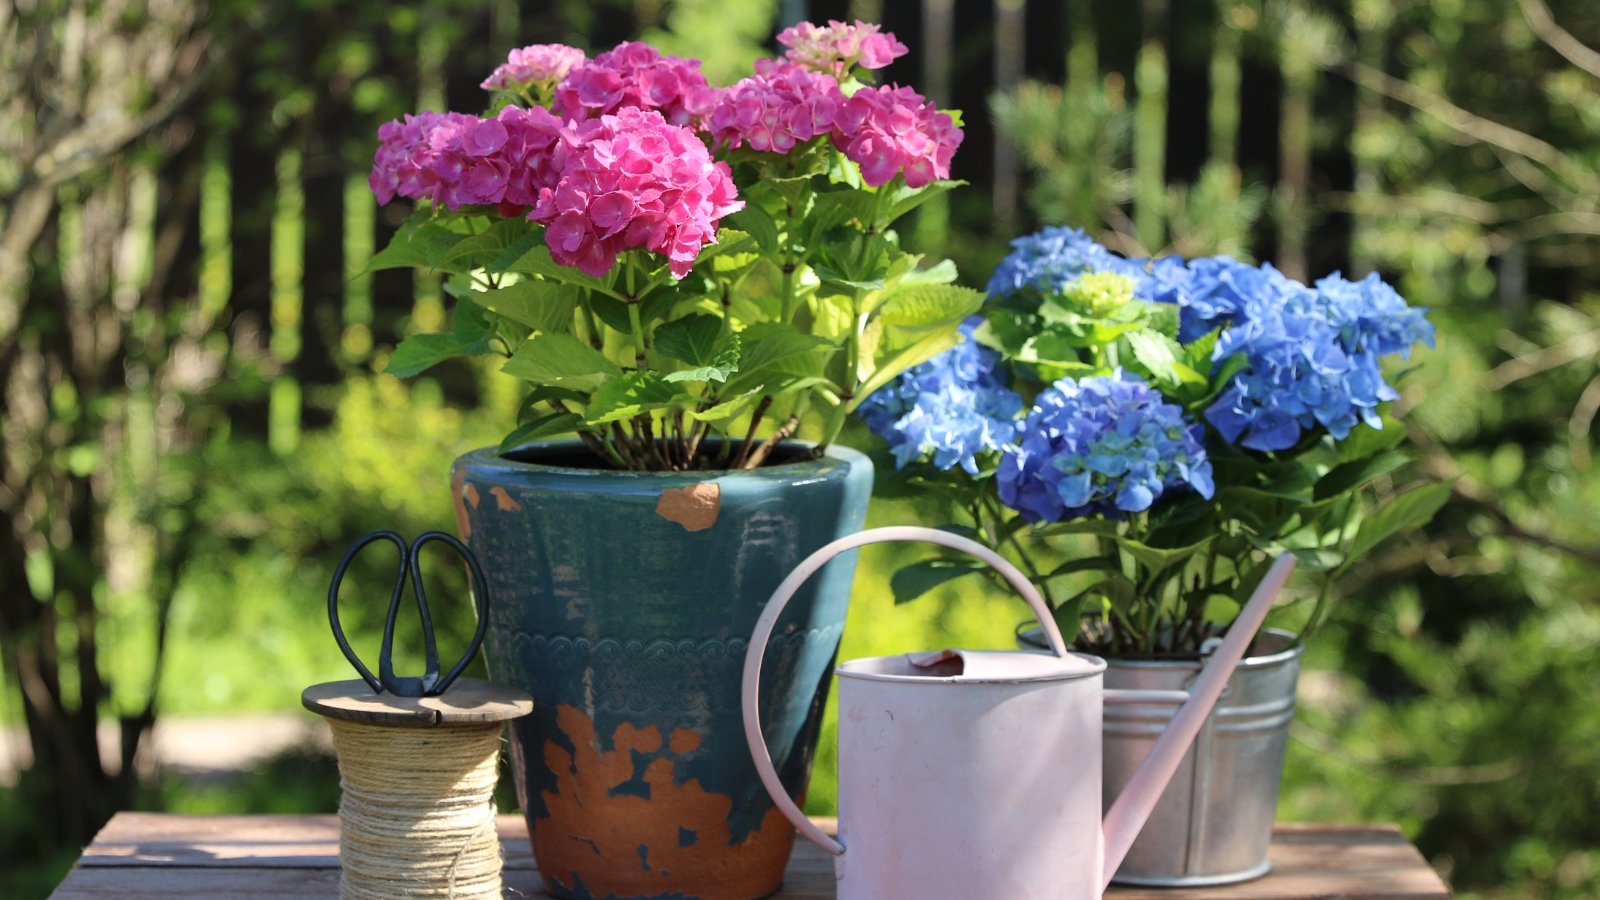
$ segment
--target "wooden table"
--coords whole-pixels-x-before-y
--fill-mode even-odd
[[[243,898],[252,897],[335,898],[338,894],[338,821],[333,815],[194,816],[127,812],[117,814],[103,829],[52,897],[56,899],[173,897]],[[1341,826],[1290,824],[1277,827],[1271,849],[1274,872],[1258,881],[1214,889],[1159,890],[1114,888],[1107,896],[1125,900],[1186,900],[1322,898],[1448,898],[1444,884],[1394,826]],[[802,839],[794,854],[780,899],[817,900],[834,897],[831,857]],[[540,896],[540,881],[520,817],[502,816],[497,824],[505,847],[507,896]],[[819,820],[831,832],[832,820]]]

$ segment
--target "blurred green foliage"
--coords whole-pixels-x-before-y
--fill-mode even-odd
[[[1301,238],[1308,273],[1379,268],[1434,314],[1440,347],[1415,359],[1400,406],[1421,454],[1411,473],[1453,482],[1454,498],[1427,531],[1392,543],[1344,580],[1336,618],[1310,648],[1281,807],[1286,819],[1400,822],[1464,897],[1600,897],[1600,467],[1594,459],[1600,398],[1600,151],[1600,10],[1584,0],[1416,3],[1379,0],[1235,0],[1169,5],[1164,54],[1139,56],[1147,24],[1123,3],[1029,4],[1028,83],[994,104],[1022,159],[1035,223],[1080,225],[1129,250],[1135,202],[1157,206],[1166,246],[1279,260]],[[599,49],[642,32],[704,57],[711,76],[741,68],[774,31],[774,4],[563,0],[538,9],[513,3],[217,3],[190,32],[172,26],[160,47],[200,34],[221,55],[182,108],[41,195],[29,160],[71,94],[39,95],[41,83],[96,88],[48,59],[0,96],[0,231],[17,234],[40,197],[48,209],[16,275],[0,286],[0,503],[9,527],[0,545],[0,584],[57,631],[3,632],[7,671],[0,722],[21,723],[15,651],[32,645],[56,662],[63,713],[142,720],[165,630],[155,700],[162,715],[294,708],[302,686],[347,674],[322,625],[328,571],[349,541],[373,527],[450,529],[448,460],[503,434],[516,411],[510,380],[455,362],[408,386],[377,373],[401,336],[438,327],[443,310],[427,286],[395,273],[353,277],[398,219],[357,202],[377,123],[424,104],[474,108],[477,81],[513,45],[560,40]],[[865,552],[842,658],[959,643],[1005,646],[1024,610],[1013,599],[942,593],[895,609],[886,578],[915,548]],[[968,284],[981,285],[1011,235],[991,233],[986,153],[991,9],[963,3],[946,69],[970,130],[955,173],[976,183],[950,204],[948,242]],[[290,756],[230,786],[168,778],[125,795],[129,804],[189,811],[328,809],[327,764]],[[76,851],[51,840],[48,769],[0,792],[0,896],[44,896]],[[154,62],[104,97],[101,116],[146,110],[174,92]],[[1166,97],[1165,153],[1134,155],[1138,85]],[[101,70],[153,21],[135,7],[97,49]],[[833,793],[831,724],[808,797],[826,811]],[[917,8],[883,3],[886,24],[917,51]],[[351,594],[350,631],[376,639],[376,617]],[[268,443],[272,385],[291,385],[273,426],[298,438]],[[916,506],[878,504],[874,525],[916,518]],[[812,16],[843,18],[863,4],[814,2]],[[444,617],[446,647],[465,640],[465,617]],[[387,582],[375,556],[350,586]],[[40,37],[70,36],[43,4]],[[20,48],[18,19],[0,20],[0,43]],[[916,54],[888,79],[921,83]],[[348,230],[377,229],[376,242],[346,241]],[[99,670],[74,662],[87,645]]]

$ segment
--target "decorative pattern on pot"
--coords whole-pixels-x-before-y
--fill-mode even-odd
[[[752,766],[740,725],[740,677],[751,629],[781,577],[814,549],[862,526],[872,479],[871,463],[854,451],[837,447],[812,460],[805,445],[790,447],[787,462],[742,472],[632,473],[581,468],[584,448],[574,442],[535,446],[510,460],[483,449],[457,460],[454,493],[461,530],[481,560],[497,600],[485,645],[492,677],[532,693],[536,712],[512,728],[511,755],[520,798],[546,889],[558,897],[753,898],[776,892],[793,845],[793,829],[773,807]],[[803,796],[854,569],[853,556],[828,567],[784,618],[765,665],[762,704],[786,789],[796,799]]]

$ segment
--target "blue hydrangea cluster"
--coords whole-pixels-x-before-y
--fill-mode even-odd
[[[972,339],[972,333],[983,320],[975,316],[962,325],[963,342],[904,373],[863,401],[856,411],[872,431],[887,442],[900,468],[915,460],[926,459],[943,471],[959,464],[968,474],[978,475],[977,454],[997,451],[1015,439],[1022,402],[1020,396],[1008,388],[1008,378],[999,354]]]
[[[1344,439],[1360,421],[1381,428],[1378,406],[1399,396],[1382,378],[1381,357],[1396,354],[1406,358],[1415,344],[1433,345],[1434,331],[1421,310],[1409,308],[1393,289],[1373,275],[1354,283],[1335,275],[1320,280],[1314,290],[1271,271],[1252,291],[1228,300],[1234,308],[1225,315],[1232,323],[1222,334],[1214,353],[1216,361],[1243,351],[1249,364],[1233,378],[1204,416],[1230,444],[1269,452],[1294,447],[1304,433],[1320,425],[1336,439]]]
[[[1186,420],[1179,406],[1169,403],[1151,386],[1118,370],[1113,375],[1060,380],[1041,394],[1023,424],[1018,443],[1006,449],[995,477],[1001,500],[1031,522],[1050,522],[1096,513],[1115,517],[1148,509],[1166,492],[1188,488],[1209,499],[1214,492],[1211,466],[1201,441],[1201,427]]]
[[[1178,341],[1188,344],[1219,328],[1223,329],[1212,359],[1218,362],[1242,351],[1249,365],[1233,377],[1205,416],[1229,444],[1273,452],[1295,446],[1307,432],[1320,427],[1341,440],[1361,421],[1379,427],[1378,406],[1398,395],[1382,378],[1381,359],[1395,354],[1405,358],[1418,343],[1432,346],[1435,334],[1422,309],[1414,309],[1375,274],[1353,282],[1335,274],[1309,287],[1287,277],[1269,264],[1251,265],[1227,257],[1126,259],[1113,253],[1076,228],[1052,227],[1012,241],[1013,250],[996,270],[987,288],[993,297],[1057,294],[1087,272],[1110,271],[1133,278],[1135,298],[1180,306]]]
[[[1108,271],[1123,272],[1129,262],[1096,242],[1084,231],[1075,228],[1051,226],[1033,234],[1014,239],[1011,243],[1012,250],[997,267],[987,286],[988,294],[997,297],[1010,297],[1029,294],[1046,295],[1058,292],[1086,272]]]

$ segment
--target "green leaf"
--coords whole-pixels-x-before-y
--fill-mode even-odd
[[[388,374],[402,378],[412,377],[443,361],[469,354],[465,351],[471,344],[465,343],[454,334],[415,334],[402,340],[390,357],[384,371]]]
[[[920,188],[911,188],[897,181],[897,186],[883,201],[881,224],[891,223],[927,202],[967,183],[961,180],[941,180],[931,182]]]
[[[952,329],[947,331],[935,331],[896,351],[882,361],[856,392],[848,407],[847,412],[854,411],[867,397],[905,371],[958,344],[962,337],[959,331]]]
[[[523,408],[527,409],[540,402],[551,402],[556,401],[585,403],[589,402],[589,394],[568,388],[545,385],[534,388],[524,399]]]
[[[1313,492],[1313,499],[1317,501],[1326,500],[1360,488],[1375,479],[1396,470],[1411,460],[1406,453],[1391,450],[1366,458],[1343,463],[1331,469],[1316,482]]]
[[[881,278],[863,280],[854,280],[844,273],[823,261],[817,261],[811,267],[821,282],[824,290],[847,295],[854,291],[861,292],[883,290],[885,281]]]
[[[1045,580],[1087,571],[1096,571],[1115,572],[1119,570],[1117,561],[1113,558],[1101,557],[1084,557],[1066,562],[1044,575]]]
[[[894,573],[890,582],[895,604],[900,604],[912,601],[937,587],[957,578],[982,571],[986,566],[980,561],[968,559],[933,559],[921,561],[904,566]]]
[[[507,251],[526,242],[530,248],[541,239],[543,229],[534,223],[518,218],[504,218],[494,222],[489,228],[479,234],[467,236],[456,243],[446,255],[446,262],[453,263],[467,269],[487,267],[499,261],[502,256],[510,255]],[[536,240],[528,243],[531,234]]]
[[[1186,345],[1182,346],[1183,357],[1185,364],[1194,369],[1203,372],[1209,372],[1213,366],[1212,356],[1221,334],[1221,327],[1210,331]]]
[[[775,323],[760,323],[744,330],[741,334],[742,344],[740,370],[729,382],[728,390],[737,394],[761,386],[775,376],[810,377],[820,375],[823,361],[821,352],[832,345],[826,339],[803,333],[791,325]]]
[[[549,436],[571,433],[583,424],[583,418],[577,414],[556,412],[540,417],[522,425],[513,431],[502,440],[499,450],[504,453],[530,441]]]
[[[724,254],[735,254],[756,250],[760,244],[751,234],[737,229],[724,227],[718,229],[716,235],[717,243],[704,246],[696,260],[696,265]]]
[[[533,248],[544,244],[544,228],[534,227],[510,243],[484,267],[490,274],[499,274],[507,271]]]
[[[844,188],[820,192],[816,195],[815,206],[811,224],[816,233],[822,233],[854,220],[864,226],[871,217],[874,206],[877,202],[877,195],[873,190]]]
[[[1124,536],[1116,536],[1112,538],[1119,547],[1130,555],[1151,575],[1157,574],[1188,559],[1206,548],[1215,538],[1211,536],[1191,545],[1173,548],[1156,548]]]
[[[588,392],[593,391],[622,375],[622,369],[586,343],[568,334],[549,333],[536,336],[524,343],[502,368],[504,373],[541,385],[550,385]]]
[[[1336,570],[1344,561],[1344,556],[1334,551],[1318,546],[1291,550],[1296,557],[1300,566],[1306,571],[1323,573]]]
[[[777,224],[767,212],[755,203],[747,203],[744,209],[730,216],[726,217],[723,221],[754,238],[764,252],[774,253],[778,250],[779,238]]]
[[[667,382],[694,381],[705,381],[725,382],[738,370],[741,350],[741,338],[737,332],[729,335],[720,345],[716,353],[703,365],[693,369],[670,373],[664,377]]]
[[[607,294],[613,293],[606,281],[588,275],[575,268],[562,265],[554,261],[547,246],[540,243],[533,247],[506,267],[506,271],[538,276],[589,291]]]
[[[685,395],[665,381],[661,374],[651,371],[630,371],[620,377],[607,382],[594,392],[587,409],[588,423],[596,425],[629,419],[651,410],[669,406]]]
[[[1135,330],[1127,333],[1125,337],[1137,361],[1154,380],[1176,384],[1188,380],[1178,369],[1178,356],[1183,352],[1177,342],[1156,332],[1143,330]],[[1195,378],[1203,384],[1205,379],[1184,366],[1191,378]]]
[[[690,410],[687,415],[694,420],[714,424],[725,422],[738,416],[751,407],[762,393],[761,388],[757,387],[703,410]]]
[[[1101,519],[1081,519],[1072,521],[1033,526],[1031,533],[1033,537],[1041,539],[1065,535],[1080,535],[1111,536],[1117,533],[1117,524]]]
[[[628,305],[624,302],[603,294],[590,293],[587,298],[588,307],[602,323],[615,330],[626,334],[631,331],[631,322],[628,311]]]
[[[954,282],[958,276],[958,269],[952,260],[946,259],[926,268],[914,268],[903,276],[898,283],[899,286],[908,286],[920,284],[949,284]]]
[[[1075,607],[1081,610],[1084,599],[1095,596],[1100,596],[1111,602],[1114,608],[1126,609],[1132,602],[1137,592],[1137,586],[1124,575],[1120,573],[1113,573],[1083,589],[1060,604],[1058,611]],[[1071,627],[1076,628],[1076,623]]]
[[[1345,568],[1391,536],[1401,531],[1421,526],[1429,522],[1450,497],[1452,487],[1446,483],[1432,483],[1402,494],[1362,520],[1346,554]]]
[[[695,314],[661,324],[655,329],[653,339],[656,351],[673,359],[696,366],[708,365],[715,355],[717,340],[725,323],[721,317],[708,314]]]
[[[447,265],[446,259],[451,249],[461,241],[461,235],[436,222],[414,218],[399,229],[386,247],[372,257],[366,269],[367,273],[390,269],[407,268],[438,269],[449,272],[467,271],[466,267]]]
[[[1247,355],[1243,351],[1231,355],[1219,363],[1215,368],[1210,377],[1211,388],[1200,402],[1208,402],[1223,391],[1234,376],[1248,367],[1249,363]]]
[[[462,346],[461,353],[465,355],[479,355],[490,351],[489,339],[494,335],[494,324],[489,318],[487,311],[480,307],[472,304],[457,304],[452,314],[452,334]]]
[[[572,329],[574,312],[580,300],[580,291],[577,287],[547,281],[526,280],[497,290],[468,292],[466,298],[485,309],[542,333],[569,333]]]
[[[977,311],[986,296],[981,292],[961,286],[937,284],[916,284],[907,288],[891,292],[879,308],[878,317],[887,326],[922,329],[954,324]]]

